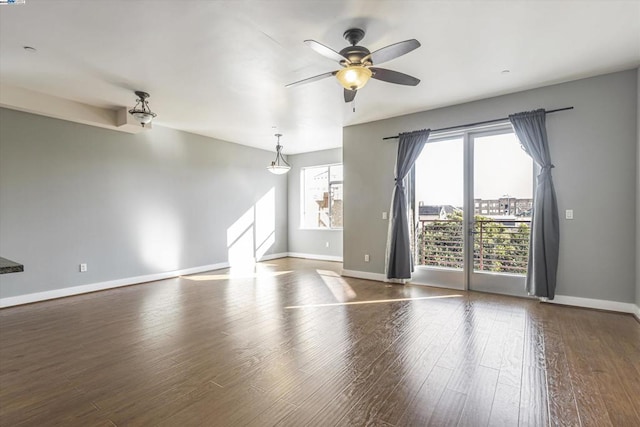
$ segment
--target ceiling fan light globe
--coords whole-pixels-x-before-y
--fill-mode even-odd
[[[344,88],[350,90],[358,90],[365,86],[373,74],[368,68],[360,65],[354,65],[345,68],[337,72],[336,77],[337,79]]]

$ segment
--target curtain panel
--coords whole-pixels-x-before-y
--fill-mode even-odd
[[[540,167],[541,171],[537,178],[533,208],[528,270],[526,281],[526,287],[529,295],[554,299],[555,293],[559,251],[559,220],[557,202],[551,171],[554,166],[551,161],[549,151],[545,120],[547,115],[544,109],[510,115],[509,119],[524,149]]]
[[[411,249],[411,237],[408,210],[408,205],[406,183],[407,176],[421,152],[429,137],[430,129],[399,134],[398,149],[395,170],[395,183],[391,201],[389,228],[386,255],[385,271],[387,279],[410,279],[413,271],[413,257]]]

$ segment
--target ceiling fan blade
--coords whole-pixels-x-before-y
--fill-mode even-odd
[[[338,71],[333,71],[311,77],[301,80],[285,85],[286,88],[290,87],[304,84],[320,80],[329,77],[334,76],[337,72]]]
[[[305,40],[304,43],[308,45],[312,49],[323,56],[329,59],[339,62],[346,61],[347,63],[351,63],[348,59],[336,51],[316,41],[312,40]]]
[[[377,50],[366,56],[362,60],[362,62],[369,60],[375,65],[383,63],[391,60],[410,52],[422,45],[415,39],[411,39],[387,46]]]
[[[421,80],[406,74],[391,70],[381,68],[371,67],[370,69],[372,72],[372,78],[375,79],[391,83],[411,86],[415,86],[419,84]]]
[[[344,89],[344,95],[345,103],[348,103],[353,101],[354,100],[357,93],[357,91],[356,90],[352,90]]]

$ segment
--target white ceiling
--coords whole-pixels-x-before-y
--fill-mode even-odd
[[[133,107],[136,89],[151,93],[150,106],[158,115],[156,124],[274,151],[276,125],[281,134],[285,153],[291,154],[341,146],[343,126],[376,120],[608,72],[632,68],[640,65],[640,1],[406,1],[398,0],[306,1],[84,0],[27,0],[25,5],[0,6],[0,82],[104,108]],[[372,80],[356,97],[356,113],[342,100],[342,89],[333,78],[287,89],[284,84],[339,68],[307,47],[302,40],[314,39],[339,51],[347,45],[342,32],[351,27],[364,28],[367,36],[359,43],[372,51],[399,41],[416,37],[423,46],[382,66],[418,77],[422,81],[418,87],[399,86]],[[35,46],[37,53],[27,53],[22,46]]]

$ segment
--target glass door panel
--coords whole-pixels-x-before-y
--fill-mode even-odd
[[[470,153],[472,157],[472,193],[468,196],[469,204],[474,207],[469,229],[473,240],[472,259],[468,284],[468,289],[516,295],[525,295],[525,277],[527,270],[531,216],[533,201],[533,163],[531,158],[525,153],[515,135],[510,131],[502,132],[470,134]]]
[[[458,137],[432,141],[427,144],[416,162],[414,171],[415,175],[414,186],[415,195],[414,222],[417,226],[415,230],[415,265],[423,267],[415,270],[413,282],[463,289],[465,285],[464,214],[464,138]]]

